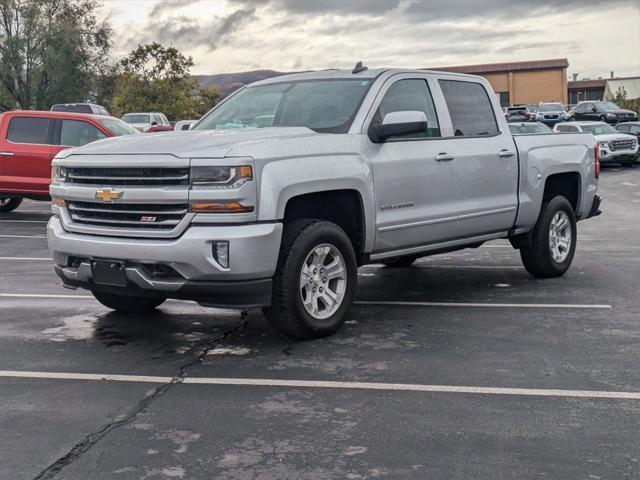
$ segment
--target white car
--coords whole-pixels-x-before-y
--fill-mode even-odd
[[[128,113],[123,116],[122,120],[141,132],[145,132],[153,126],[170,126],[170,122],[164,114],[159,112],[139,112],[137,113]]]
[[[196,120],[182,120],[175,123],[174,131],[185,131],[190,130],[193,125],[198,121]]]
[[[621,133],[612,126],[604,122],[572,121],[573,122],[555,124],[554,132],[569,133],[589,132],[593,134],[599,149],[599,158],[601,163],[618,163],[624,165],[632,165],[640,161],[638,144],[638,140],[635,136]]]

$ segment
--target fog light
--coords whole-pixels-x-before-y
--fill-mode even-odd
[[[221,267],[225,268],[229,268],[229,243],[230,242],[226,241],[213,242],[213,255],[216,261]]]

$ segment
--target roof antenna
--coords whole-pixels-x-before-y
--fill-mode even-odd
[[[362,61],[358,61],[355,66],[353,70],[352,69],[352,74],[357,74],[365,71],[368,70],[368,67],[364,66]]]

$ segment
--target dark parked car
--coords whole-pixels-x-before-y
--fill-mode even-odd
[[[99,115],[110,116],[110,114],[105,107],[96,104],[84,103],[69,103],[65,104],[56,104],[51,107],[51,111],[60,112],[82,113]]]
[[[640,122],[636,121],[637,122],[630,122],[620,123],[616,125],[616,128],[619,132],[627,134],[634,135],[640,143]]]
[[[567,114],[567,121],[600,121],[615,124],[625,121],[633,121],[638,119],[638,113],[628,110],[622,109],[612,102],[608,101],[585,101],[579,103],[574,109]]]

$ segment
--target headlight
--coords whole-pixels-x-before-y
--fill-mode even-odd
[[[235,189],[247,182],[253,180],[252,166],[200,166],[191,168],[191,188],[199,190]]]
[[[67,174],[67,170],[65,167],[57,166],[52,166],[51,175],[51,185],[60,185],[66,181]]]
[[[598,146],[599,148],[603,148],[608,149],[609,147],[609,143],[605,141],[600,141],[602,142],[598,142]]]

